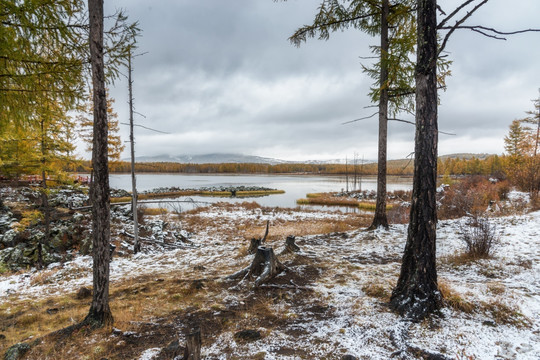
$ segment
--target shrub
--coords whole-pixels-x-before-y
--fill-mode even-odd
[[[469,257],[474,259],[491,257],[495,246],[498,242],[498,238],[496,228],[489,220],[487,217],[473,215],[467,220],[465,224],[461,226],[461,239],[466,243],[466,253]]]
[[[438,215],[439,219],[452,219],[462,217],[468,215],[478,215],[486,211],[491,204],[497,202],[508,194],[509,188],[507,184],[497,183],[493,183],[484,177],[480,176],[470,176],[450,186],[447,186],[444,190],[438,193]]]

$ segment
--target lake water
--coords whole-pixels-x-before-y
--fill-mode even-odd
[[[174,187],[190,189],[195,189],[203,187],[224,186],[258,186],[282,190],[286,193],[259,197],[223,198],[196,196],[188,197],[196,202],[207,203],[212,203],[221,201],[234,202],[254,201],[263,206],[276,207],[287,207],[292,208],[297,207],[296,199],[305,198],[307,193],[330,192],[338,192],[346,189],[345,176],[284,175],[225,175],[177,174],[138,174],[137,179],[137,187],[138,191],[150,190],[161,187]],[[412,179],[408,177],[389,176],[387,180],[387,191],[412,189]],[[131,178],[129,174],[112,174],[110,178],[110,187],[131,191]],[[376,190],[376,176],[363,176],[361,183],[361,190]],[[352,190],[352,182],[349,175],[349,190]],[[148,206],[164,206],[157,204],[148,204]],[[180,205],[185,208],[184,204]]]

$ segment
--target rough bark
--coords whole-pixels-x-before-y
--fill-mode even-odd
[[[284,270],[284,266],[280,263],[274,253],[273,248],[269,247],[259,247],[249,271],[248,276],[252,277],[256,277],[255,282],[255,286],[257,286],[268,281]]]
[[[291,235],[287,237],[285,243],[285,248],[283,252],[283,253],[292,252],[299,252],[300,250],[300,249],[295,243],[295,236]]]
[[[254,283],[256,287],[270,280],[284,270],[285,270],[285,266],[279,262],[274,252],[272,247],[262,247],[262,246],[257,249],[255,256],[251,265],[227,277],[227,279],[232,280],[242,278],[242,280],[255,278]]]
[[[109,250],[110,234],[110,204],[108,158],[108,130],[103,51],[103,0],[88,0],[90,28],[90,50],[92,74],[94,112],[93,135],[92,167],[94,176],[91,186],[92,222],[93,252],[93,297],[89,312],[83,323],[96,327],[112,325],[113,319],[109,304],[109,270],[110,254]]]
[[[201,360],[201,334],[199,329],[196,330],[186,335],[186,346],[184,354],[183,360]]]
[[[417,14],[418,48],[416,74],[416,122],[415,153],[412,200],[407,240],[403,257],[400,277],[391,297],[391,304],[393,308],[403,315],[416,320],[424,318],[441,306],[441,296],[438,290],[436,266],[436,189],[438,128],[437,123],[437,91],[436,68],[437,47],[436,18],[436,0],[419,0]]]
[[[389,99],[388,90],[388,54],[389,50],[388,25],[389,0],[382,0],[381,23],[381,58],[380,81],[379,116],[378,160],[377,187],[376,207],[373,221],[368,230],[372,230],[381,227],[388,228],[388,223],[386,209],[386,204],[387,190],[386,186],[387,166],[387,135],[388,113],[388,103]]]

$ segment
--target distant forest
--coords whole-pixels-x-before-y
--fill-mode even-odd
[[[304,174],[337,175],[353,174],[372,175],[377,175],[377,163],[359,164],[312,164],[290,163],[272,165],[268,164],[250,163],[193,164],[166,162],[145,162],[135,164],[135,170],[139,173],[179,173],[202,174]],[[439,159],[438,166],[439,175],[492,175],[499,176],[505,174],[509,157],[493,155],[482,159],[474,157],[468,159],[454,158]],[[402,175],[407,176],[413,174],[413,161],[406,159],[400,160],[389,160],[388,165],[388,175]],[[130,162],[116,161],[109,163],[110,171],[114,173],[130,173]],[[75,172],[89,172],[90,166],[90,161],[83,161],[76,167]]]

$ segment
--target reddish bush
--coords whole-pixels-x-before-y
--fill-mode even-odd
[[[473,176],[466,178],[447,187],[442,191],[438,193],[438,215],[439,219],[451,219],[473,214],[480,214],[486,211],[489,205],[500,200],[502,195],[506,196],[509,190],[508,185],[493,183],[484,177],[480,176]]]

